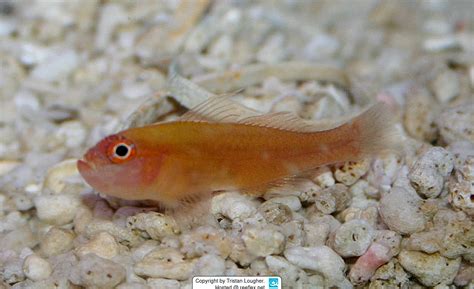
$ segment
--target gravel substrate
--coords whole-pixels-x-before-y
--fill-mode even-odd
[[[0,0],[0,288],[95,288],[146,289],[191,288],[192,275],[280,275],[285,288],[474,288],[474,6],[473,1],[375,1],[212,1],[208,0],[116,1],[16,1]],[[270,189],[260,199],[230,191],[213,197],[207,213],[189,227],[147,202],[126,201],[96,194],[79,176],[75,161],[100,139],[123,128],[175,118],[210,95],[224,93],[248,107],[264,112],[292,111],[305,119],[324,121],[358,113],[375,100],[386,102],[397,118],[396,130],[405,145],[400,153],[385,154],[372,159],[323,168],[302,184]],[[168,79],[176,71],[192,83],[178,77]]]

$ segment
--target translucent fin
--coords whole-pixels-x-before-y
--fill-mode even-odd
[[[302,132],[312,132],[330,129],[336,127],[339,122],[327,121],[315,122],[311,122],[300,119],[299,117],[290,112],[282,112],[267,114],[263,115],[259,112],[246,107],[230,99],[226,96],[213,96],[208,99],[187,112],[181,116],[180,120],[185,121],[200,121],[219,122],[236,123],[287,130]]]
[[[402,149],[401,137],[397,132],[394,126],[394,117],[385,104],[381,103],[377,103],[348,123],[348,124],[352,126],[353,130],[359,132],[356,136],[358,140],[361,156],[368,156],[380,153],[386,151],[393,151],[398,152]]]
[[[289,188],[297,188],[302,183],[307,182],[310,178],[310,173],[315,169],[310,169],[312,170],[305,171],[297,175],[290,176],[275,180],[271,182],[258,186],[250,188],[243,189],[239,190],[244,194],[255,197],[262,197],[263,195],[270,196],[274,196],[291,195]],[[281,189],[282,193],[279,192]]]
[[[242,119],[239,123],[256,126],[266,127],[279,129],[284,130],[302,132],[314,132],[326,130],[331,129],[337,126],[337,123],[331,122],[312,122],[306,121],[300,118],[294,114],[290,112],[280,112],[276,113],[269,114]]]
[[[267,115],[263,115],[259,112],[251,109],[229,99],[228,94],[224,95],[216,95],[210,92],[189,80],[180,76],[177,70],[177,64],[173,63],[170,67],[170,76],[168,82],[168,88],[170,92],[179,103],[186,107],[191,108],[189,111],[181,116],[181,120],[186,121],[232,122],[239,122],[259,126],[273,127],[278,128],[305,132],[326,130],[336,127],[342,121],[326,120],[322,120],[314,123],[305,121],[300,119],[295,115],[290,113],[279,113]]]
[[[173,62],[170,66],[169,70],[170,69],[168,81],[168,89],[170,94],[182,105],[187,108],[191,108],[196,106],[204,102],[208,99],[216,96],[210,92],[191,81],[181,76],[178,71],[177,63]]]
[[[179,226],[181,230],[186,230],[196,226],[212,223],[213,219],[210,213],[211,198],[215,195],[212,191],[207,193],[194,194],[183,199],[178,202],[175,206],[166,208],[165,213],[171,216],[175,219]]]
[[[225,109],[229,109],[233,108],[234,112],[239,113],[242,118],[260,114],[258,112],[239,104],[229,99],[229,96],[239,93],[242,89],[237,90],[234,92],[221,95],[216,95],[210,92],[180,75],[177,70],[177,64],[173,63],[170,67],[170,75],[168,81],[168,89],[171,95],[182,105],[190,109],[189,111],[182,116],[184,120],[193,121],[197,121],[205,119],[213,120],[215,115],[221,112]],[[218,106],[223,107],[219,110],[213,111]]]
[[[200,122],[212,122],[212,119],[209,118],[196,113],[191,110],[190,110],[185,113],[178,119],[181,121]]]
[[[256,116],[260,114],[259,112],[255,111],[229,99],[228,96],[212,96],[205,101],[198,105],[193,108],[181,116],[180,120],[187,121],[200,121],[205,120],[215,122],[237,122],[244,118]]]

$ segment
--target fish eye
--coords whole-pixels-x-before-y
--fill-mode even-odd
[[[134,155],[135,151],[135,147],[132,142],[131,144],[129,141],[125,140],[115,144],[109,147],[108,154],[109,159],[113,162],[116,163],[121,163],[128,160]]]
[[[115,146],[114,151],[115,155],[122,158],[126,158],[130,152],[128,145],[124,144],[119,144]]]

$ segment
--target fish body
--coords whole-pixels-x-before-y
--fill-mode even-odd
[[[319,130],[285,114],[245,118],[237,121],[223,121],[212,116],[196,114],[192,117],[170,122],[154,124],[138,128],[132,128],[107,137],[87,152],[83,160],[78,161],[78,169],[86,181],[100,192],[122,198],[135,200],[146,199],[158,201],[170,208],[177,208],[182,203],[200,199],[215,191],[242,190],[256,193],[271,185],[312,170],[324,165],[359,159],[382,150],[387,143],[384,130],[386,126],[382,106],[376,106],[357,117],[334,128]],[[127,157],[122,159],[124,152],[117,149],[122,145],[127,146]]]

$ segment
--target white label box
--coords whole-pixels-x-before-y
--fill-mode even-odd
[[[281,289],[281,278],[278,276],[257,276],[259,277],[251,276],[207,276],[195,276],[192,280],[192,288],[195,289]]]

